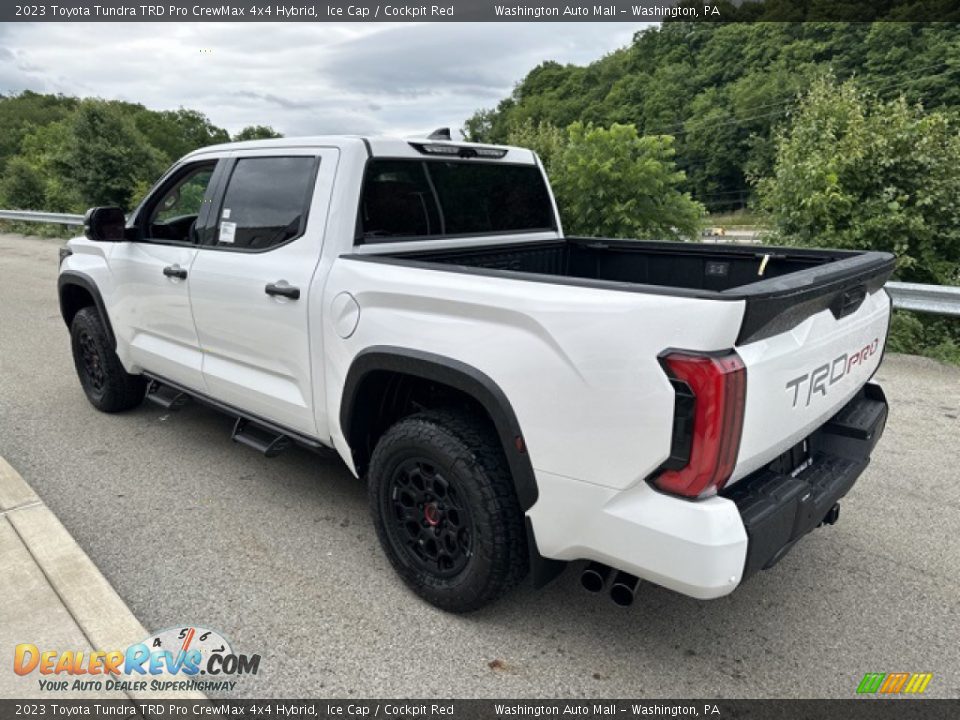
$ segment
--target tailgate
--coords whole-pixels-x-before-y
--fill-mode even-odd
[[[737,347],[737,351],[746,366],[747,386],[742,436],[737,464],[728,486],[750,473],[762,467],[807,437],[850,401],[874,373],[882,357],[890,316],[890,298],[882,288],[877,287],[859,294],[863,299],[856,308],[841,306],[850,296],[842,288],[828,307],[813,314],[787,330]]]

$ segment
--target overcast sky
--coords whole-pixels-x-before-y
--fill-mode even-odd
[[[586,23],[271,24],[105,23],[88,24],[0,24],[0,94],[29,90],[134,101],[155,109],[193,108],[206,113],[214,123],[234,132],[249,124],[269,124],[289,136],[326,133],[413,134],[447,125],[456,130],[476,109],[494,106],[532,67],[545,60],[583,64],[626,44],[644,24]]]

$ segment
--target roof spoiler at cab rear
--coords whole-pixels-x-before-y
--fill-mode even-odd
[[[462,158],[499,159],[507,155],[509,149],[476,145],[458,145],[445,142],[430,142],[408,141],[411,146],[423,155],[442,156]],[[439,130],[429,136],[428,140],[447,140],[450,138],[441,138],[435,137]]]
[[[810,316],[827,309],[838,319],[856,311],[866,297],[882,287],[895,269],[895,259],[892,254],[883,252],[865,252],[860,254],[808,269],[761,281],[745,287],[733,288],[722,293],[744,299],[746,303],[744,317],[736,343],[742,345],[789,331]]]

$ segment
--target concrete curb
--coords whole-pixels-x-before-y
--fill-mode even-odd
[[[8,512],[27,504],[40,502],[39,498],[10,464],[0,455],[0,512]]]
[[[56,517],[18,473],[4,458],[0,457],[0,520],[5,520],[13,530],[67,612],[92,648],[97,650],[122,649],[144,640],[149,634],[90,559]],[[205,700],[205,694],[194,692],[163,693],[143,692],[111,693],[109,697],[137,700],[154,700],[160,698]],[[12,611],[29,613],[29,608],[15,607]],[[4,608],[12,604],[8,602],[7,606],[0,605],[0,624]],[[0,574],[6,569],[0,563]],[[46,621],[38,630],[47,628]]]

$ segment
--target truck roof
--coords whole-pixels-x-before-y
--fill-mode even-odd
[[[528,149],[514,146],[474,143],[463,141],[416,137],[403,138],[391,136],[321,135],[319,136],[289,137],[270,139],[263,139],[220,144],[201,148],[190,153],[184,159],[211,153],[219,153],[236,150],[255,150],[293,148],[326,147],[346,148],[352,146],[365,145],[370,157],[398,157],[421,158],[429,155],[417,147],[438,145],[477,149],[493,149],[506,151],[501,158],[483,157],[484,161],[501,161],[513,163],[536,164],[535,154]],[[445,156],[435,155],[441,159]]]

